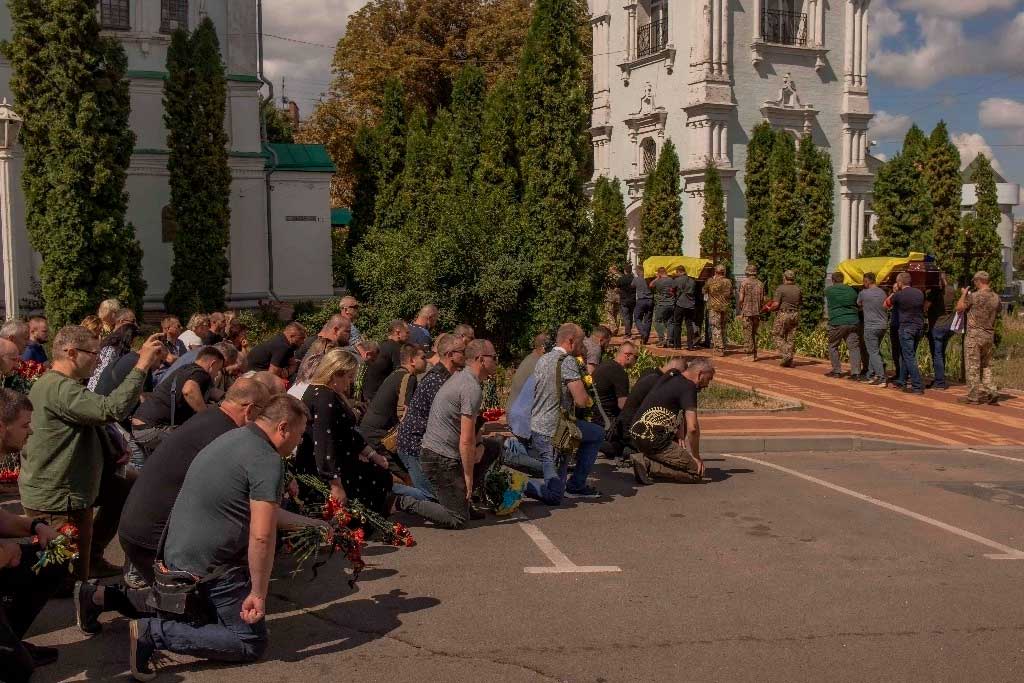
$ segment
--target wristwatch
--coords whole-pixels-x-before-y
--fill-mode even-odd
[[[37,527],[41,524],[46,525],[48,520],[41,518],[36,518],[31,521],[30,526],[30,535],[35,536]]]

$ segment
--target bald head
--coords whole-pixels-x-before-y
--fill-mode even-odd
[[[250,378],[262,384],[270,391],[271,395],[274,395],[285,392],[284,380],[273,373],[268,371],[260,371],[251,374]]]
[[[20,354],[17,345],[13,342],[7,339],[0,339],[0,372],[4,375],[10,374],[14,370],[18,363],[20,358]]]
[[[439,315],[439,311],[436,305],[429,304],[422,307],[416,316],[415,323],[429,330],[435,326]]]
[[[670,358],[662,368],[663,373],[672,370],[676,370],[683,372],[687,367],[687,358],[682,356],[677,356]]]
[[[335,342],[340,346],[347,346],[350,340],[351,328],[351,321],[343,315],[339,313],[333,315],[322,328],[319,334],[321,338],[328,339]]]

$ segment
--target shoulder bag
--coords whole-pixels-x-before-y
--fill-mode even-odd
[[[571,411],[564,408],[562,400],[562,376],[561,367],[564,357],[558,359],[556,363],[555,380],[556,395],[558,402],[558,418],[555,431],[552,440],[554,450],[568,457],[571,464],[582,441],[582,433],[576,422],[575,416]]]
[[[383,448],[392,453],[397,454],[399,429],[404,418],[407,409],[406,400],[408,384],[411,377],[411,373],[407,373],[403,378],[400,385],[397,409],[398,423],[393,427],[381,438],[380,443]]]

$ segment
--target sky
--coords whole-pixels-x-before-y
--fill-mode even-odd
[[[899,150],[903,136],[913,121],[929,132],[939,120],[945,120],[966,164],[980,151],[993,158],[996,169],[1011,181],[1024,183],[1024,0],[871,0],[869,87],[875,116],[870,133],[874,153],[886,159]],[[284,78],[284,94],[298,103],[304,117],[308,115],[331,80],[330,64],[334,45],[342,35],[349,15],[365,4],[367,0],[264,0],[264,24],[267,74],[274,82],[278,99]]]

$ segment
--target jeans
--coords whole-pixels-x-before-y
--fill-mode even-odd
[[[923,390],[923,382],[916,356],[916,352],[923,335],[921,328],[917,327],[901,327],[899,331],[899,338],[901,354],[901,364],[897,380],[898,384],[905,385],[909,376],[913,390]]]
[[[540,461],[529,454],[527,447],[518,437],[511,437],[506,439],[502,455],[502,463],[507,466],[525,473],[529,475],[538,477],[543,476],[543,468]]]
[[[884,363],[880,349],[882,341],[888,332],[888,328],[865,328],[864,333],[864,340],[866,345],[869,364],[868,375],[885,380],[886,379]]]
[[[894,374],[898,377],[901,367],[901,356],[899,334],[899,330],[898,326],[890,326],[889,331],[890,348],[893,359],[894,367]]]
[[[653,300],[649,298],[637,299],[636,306],[633,311],[633,318],[642,341],[645,344],[649,342],[652,323],[653,304]]]
[[[664,345],[668,345],[671,328],[674,305],[670,304],[660,304],[654,308],[653,319],[654,328],[658,335],[659,344]]]
[[[420,458],[422,468],[432,485],[436,495],[436,501],[405,498],[400,501],[400,508],[431,521],[444,528],[455,529],[462,529],[469,518],[469,497],[466,487],[463,465],[461,458],[448,457],[423,448]],[[485,439],[483,458],[474,466],[473,477],[474,488],[482,485],[484,475],[493,463],[500,455],[500,439]]]
[[[829,355],[833,372],[840,373],[842,369],[839,351],[841,344],[845,342],[849,353],[850,375],[855,376],[861,374],[860,342],[858,325],[845,325],[833,326],[829,325],[828,329]]]
[[[246,623],[240,616],[242,604],[252,589],[247,567],[238,567],[231,570],[205,585],[206,598],[212,610],[216,615],[218,621],[197,628],[185,622],[155,618],[140,619],[140,641],[150,641],[156,650],[168,651],[217,661],[243,663],[255,661],[263,655],[268,643],[268,633],[265,619],[253,624]]]
[[[604,440],[604,429],[587,421],[577,420],[577,424],[582,433],[582,441],[578,451],[575,469],[571,478],[567,482],[569,458],[556,456],[551,437],[534,432],[531,438],[531,449],[543,466],[543,479],[531,479],[524,490],[527,496],[551,505],[559,505],[566,492],[581,491],[586,485],[587,478],[597,458],[600,447]]]
[[[624,302],[620,304],[620,315],[624,328],[624,335],[627,339],[631,336],[634,322],[635,301],[628,304]]]
[[[393,485],[393,492],[397,495],[407,495],[420,500],[433,500],[435,496],[434,488],[423,471],[418,453],[399,450],[397,456],[408,472],[413,486],[406,486],[398,484]]]
[[[947,385],[945,374],[945,365],[946,349],[949,341],[953,335],[952,330],[948,327],[938,327],[930,330],[929,335],[930,349],[934,373],[934,385],[942,387]]]

